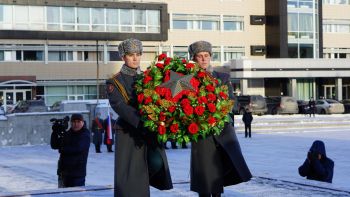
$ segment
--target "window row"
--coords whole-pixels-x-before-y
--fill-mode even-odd
[[[29,30],[54,31],[76,31],[99,32],[127,32],[150,33],[160,33],[160,10],[149,10],[127,9],[92,8],[72,7],[37,6],[2,5],[0,5],[0,29]]]
[[[88,61],[95,62],[98,56],[99,61],[104,61],[104,55],[102,51],[97,52],[95,51],[48,51],[48,62],[79,62],[83,61],[90,62]],[[4,51],[0,50],[0,61],[45,61],[44,51],[26,50],[20,50],[12,51],[8,50]],[[244,47],[233,47],[231,48],[227,47],[227,50],[225,47],[223,54],[222,54],[219,47],[218,50],[214,50],[212,56],[212,61],[221,61],[221,56],[223,55],[223,60],[228,61],[232,59],[241,59],[245,54]],[[178,47],[174,46],[173,50],[173,54],[170,54],[170,50],[168,51],[166,50],[162,53],[166,53],[170,56],[176,56],[185,58],[189,59],[189,55],[187,51],[187,47]],[[119,51],[107,51],[107,61],[122,61],[119,55]],[[152,61],[159,52],[157,51],[144,51],[142,60],[147,61]]]
[[[50,106],[54,103],[58,101],[65,100],[81,100],[96,99],[97,91],[96,85],[73,85],[71,86],[45,86],[44,89],[45,95],[37,95],[44,97],[44,99],[46,103],[46,105]]]
[[[288,0],[287,3],[288,8],[303,8],[312,9],[313,7],[314,4],[316,8],[317,6],[317,1],[319,0]]]
[[[341,5],[348,4],[348,5],[350,4],[350,0],[323,0],[323,4],[336,5]]]
[[[323,24],[323,32],[328,33],[350,33],[350,24]]]
[[[221,30],[226,31],[244,31],[244,17],[242,16],[232,16],[224,15],[221,20],[220,15],[200,15],[180,14],[173,14],[172,17],[172,29],[189,30],[200,30],[217,31]]]

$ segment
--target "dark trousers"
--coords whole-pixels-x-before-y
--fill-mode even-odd
[[[95,147],[96,153],[101,153],[101,145],[99,144],[95,144]]]
[[[112,148],[112,144],[108,144],[106,145],[107,147],[107,151],[109,152],[113,152]]]
[[[245,136],[247,138],[248,134],[249,134],[249,138],[251,138],[251,125],[245,125]],[[250,132],[248,133],[248,132]],[[249,131],[248,130],[249,130]]]
[[[85,177],[70,177],[68,176],[58,175],[58,188],[74,187],[79,186],[85,186]]]

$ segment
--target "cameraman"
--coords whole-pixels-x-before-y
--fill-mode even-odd
[[[68,131],[62,130],[62,125],[57,124],[57,120],[52,127],[53,131],[51,135],[51,142],[50,142],[52,149],[58,149],[60,156],[58,163],[57,175],[58,175],[58,188],[80,186],[85,186],[86,167],[87,163],[88,154],[90,145],[90,132],[84,125],[84,120],[82,114],[72,114],[71,119],[71,127]]]
[[[314,141],[307,155],[307,158],[303,164],[299,168],[299,174],[304,177],[306,176],[307,178],[308,179],[326,182],[332,183],[334,164],[334,162],[326,156],[326,152],[324,143],[321,141],[317,140],[315,141]]]

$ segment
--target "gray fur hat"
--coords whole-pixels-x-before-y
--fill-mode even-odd
[[[211,43],[210,43],[206,41],[198,41],[193,43],[188,47],[188,51],[190,55],[190,59],[193,59],[196,54],[200,52],[209,52],[210,55],[212,55],[212,47]]]
[[[122,57],[127,54],[137,53],[142,55],[143,49],[141,41],[133,38],[130,38],[125,40],[119,44],[118,49],[120,57]]]

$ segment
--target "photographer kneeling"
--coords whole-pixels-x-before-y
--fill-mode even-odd
[[[69,117],[64,119],[60,120],[53,119],[54,123],[52,127],[51,141],[50,143],[52,149],[58,149],[60,156],[58,163],[57,175],[58,175],[58,188],[80,186],[85,186],[86,167],[87,163],[88,154],[90,145],[90,132],[84,125],[84,120],[82,114],[72,114],[70,124],[71,122],[71,128],[66,131],[68,124]]]
[[[304,177],[306,176],[307,178],[308,179],[326,182],[332,183],[334,164],[334,162],[326,156],[326,152],[324,143],[321,141],[317,140],[315,141],[314,141],[307,155],[307,158],[303,164],[299,168],[299,174]]]

